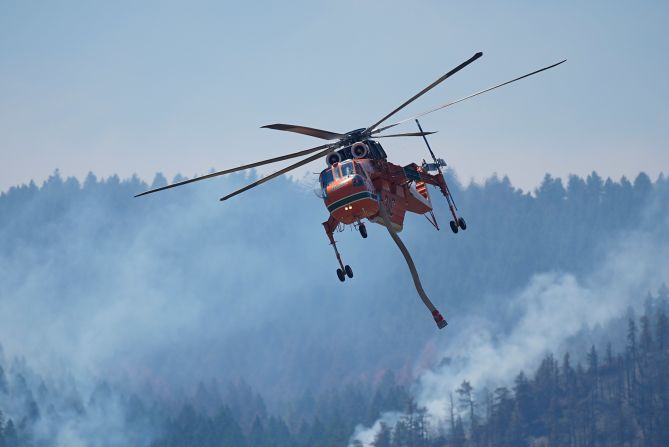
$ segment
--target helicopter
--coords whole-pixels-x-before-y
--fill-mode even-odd
[[[353,226],[364,239],[368,234],[364,220],[385,226],[402,251],[412,272],[418,291],[440,329],[447,325],[446,320],[425,295],[408,252],[396,234],[402,230],[406,213],[422,214],[439,231],[439,226],[434,213],[428,185],[436,187],[446,199],[452,218],[449,223],[452,233],[467,229],[467,223],[458,211],[441,169],[447,166],[444,160],[436,157],[427,140],[427,136],[436,133],[423,131],[418,118],[565,63],[566,59],[524,75],[438,106],[412,117],[386,125],[382,125],[393,116],[417,99],[482,56],[482,52],[477,52],[470,58],[449,71],[371,125],[344,133],[335,132],[298,125],[284,124],[273,124],[262,126],[264,128],[301,134],[325,140],[325,144],[272,158],[196,177],[146,191],[134,196],[138,197],[210,178],[300,157],[305,158],[243,187],[220,198],[224,201],[318,159],[323,157],[327,166],[319,175],[319,195],[323,200],[329,214],[328,218],[322,225],[335,254],[339,266],[335,271],[340,282],[353,277],[353,269],[343,261],[334,238],[335,231],[341,231],[347,226]],[[378,138],[422,137],[428,148],[432,162],[413,163],[401,166],[390,162]],[[418,132],[381,134],[385,131],[413,120],[418,126]]]

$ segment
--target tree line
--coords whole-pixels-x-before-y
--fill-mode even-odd
[[[378,383],[358,382],[317,394],[307,390],[298,398],[268,405],[261,396],[242,380],[224,385],[201,383],[191,397],[178,404],[147,393],[143,396],[125,392],[105,382],[99,383],[85,396],[75,382],[61,383],[36,375],[21,361],[12,362],[7,373],[0,363],[0,447],[51,446],[63,428],[75,422],[83,427],[87,425],[108,424],[114,408],[122,408],[118,428],[124,432],[123,443],[114,443],[114,431],[92,430],[101,445],[132,445],[152,447],[215,446],[255,447],[325,447],[346,445],[358,423],[369,426],[384,412],[403,412],[393,426],[382,422],[373,442],[374,447],[533,447],[666,446],[669,442],[669,321],[668,313],[669,289],[663,285],[655,296],[648,294],[640,317],[630,308],[619,330],[624,332],[626,346],[590,346],[584,358],[575,361],[568,351],[559,359],[549,352],[532,373],[519,372],[512,384],[478,390],[467,379],[449,395],[446,420],[436,420],[415,402],[406,385],[389,370],[384,373]]]
[[[642,446],[657,447],[669,445],[669,320],[667,313],[669,290],[663,285],[656,296],[647,298],[643,314],[637,319],[633,310],[628,311],[627,326],[619,329],[625,331],[627,343],[623,349],[616,351],[609,342],[603,350],[591,345],[584,361],[573,362],[569,351],[559,360],[549,353],[530,377],[521,371],[516,377],[513,386],[504,386],[475,393],[471,383],[465,380],[450,396],[449,421],[439,421],[429,430],[425,412],[410,401],[406,415],[393,427],[383,424],[373,443],[374,447],[567,447]]]

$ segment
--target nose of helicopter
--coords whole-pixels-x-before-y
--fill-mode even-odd
[[[363,178],[359,174],[338,179],[338,180],[327,186],[327,195],[336,199],[339,199],[352,193],[367,189]]]
[[[342,179],[330,185],[327,190],[327,195],[324,200],[330,214],[339,221],[348,224],[356,222],[363,218],[371,216],[378,212],[378,207],[377,198],[371,187],[367,185],[363,178],[359,175],[354,175]]]

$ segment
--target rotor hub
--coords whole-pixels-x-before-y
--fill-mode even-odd
[[[368,136],[365,133],[366,128],[359,128],[346,133],[344,138],[340,141],[345,145],[347,145],[366,140]]]

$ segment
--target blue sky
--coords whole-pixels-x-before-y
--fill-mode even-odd
[[[261,125],[278,122],[301,124],[341,132],[371,124],[417,91],[479,50],[485,56],[397,115],[399,119],[565,58],[569,61],[555,69],[426,117],[422,127],[440,132],[432,138],[433,146],[466,182],[496,173],[509,175],[513,183],[531,190],[548,171],[556,175],[586,174],[595,169],[606,177],[635,176],[642,169],[654,177],[669,166],[669,87],[669,39],[666,28],[669,18],[667,2],[590,1],[537,2],[345,1],[330,2],[67,2],[7,1],[0,3],[0,190],[34,179],[40,182],[58,167],[63,174],[83,177],[89,170],[101,175],[136,173],[149,180],[157,170],[170,177],[178,172],[189,175],[248,162],[320,144],[313,138],[260,129]],[[400,139],[384,143],[392,159],[402,163],[422,160],[427,154],[420,140]],[[322,163],[315,162],[297,175],[322,170]]]

